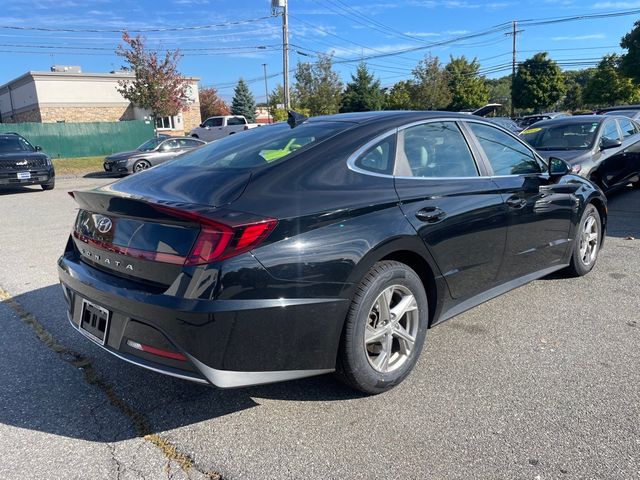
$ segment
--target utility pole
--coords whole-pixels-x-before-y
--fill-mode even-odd
[[[290,110],[289,72],[289,45],[288,22],[288,0],[271,0],[272,10],[272,15],[282,15],[283,57],[283,71],[284,105],[286,111]]]
[[[512,67],[511,90],[511,103],[510,116],[513,117],[515,116],[514,103],[514,88],[515,78],[517,63],[516,57],[517,53],[516,44],[516,40],[517,34],[522,32],[525,30],[517,30],[517,21],[512,21],[512,32],[505,35],[512,35]]]
[[[263,63],[264,72],[265,92],[266,103],[267,113],[267,123],[271,123],[270,111],[269,98],[268,90],[267,77],[267,64]]]

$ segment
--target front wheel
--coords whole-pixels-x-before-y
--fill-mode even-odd
[[[583,276],[592,270],[596,262],[602,238],[602,228],[600,216],[596,208],[593,204],[588,204],[585,208],[577,230],[576,237],[574,241],[573,251],[570,264],[568,269],[571,274],[575,276]]]
[[[344,326],[337,367],[337,371],[339,378],[353,388],[369,394],[377,394],[387,391],[402,382],[413,368],[419,356],[425,339],[428,323],[428,302],[425,290],[420,278],[411,268],[402,263],[394,261],[382,261],[374,265],[357,288]]]
[[[147,169],[151,167],[151,164],[146,160],[139,160],[134,164],[133,168],[133,172],[136,173]]]
[[[45,191],[53,190],[55,187],[55,180],[56,179],[52,180],[48,183],[44,184],[41,184],[41,188]]]

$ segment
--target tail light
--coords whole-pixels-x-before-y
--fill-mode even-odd
[[[234,257],[255,248],[263,242],[279,222],[275,219],[250,217],[245,214],[239,214],[237,222],[214,220],[197,213],[166,206],[153,205],[154,209],[168,216],[198,224],[200,228],[196,238],[189,252],[186,256],[119,246],[112,243],[90,238],[75,229],[73,235],[80,240],[96,247],[124,255],[159,262],[190,266],[202,265]],[[117,217],[113,221],[117,228],[118,221]]]

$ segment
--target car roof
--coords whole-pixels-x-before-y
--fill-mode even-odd
[[[608,118],[616,118],[616,116],[590,115],[582,115],[578,116],[573,116],[559,117],[540,121],[535,123],[532,127],[534,126],[538,127],[559,124],[584,123],[592,122],[593,123],[600,123],[604,122]]]
[[[401,124],[416,121],[441,118],[451,118],[463,120],[474,119],[485,120],[481,117],[456,112],[440,111],[371,111],[367,112],[355,112],[312,117],[304,122],[346,122],[361,125],[373,125],[378,123]]]

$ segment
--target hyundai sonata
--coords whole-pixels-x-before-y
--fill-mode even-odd
[[[480,117],[442,112],[369,112],[310,118],[292,116],[289,121],[222,139],[157,167],[91,191],[72,193],[80,208],[65,251],[57,263],[71,323],[80,333],[120,358],[158,372],[221,387],[236,387],[306,377],[335,371],[344,382],[366,393],[380,393],[400,383],[415,366],[428,329],[502,293],[558,270],[581,276],[592,270],[603,242],[606,223],[606,198],[590,181],[573,174],[562,160],[545,161],[522,140]]]

